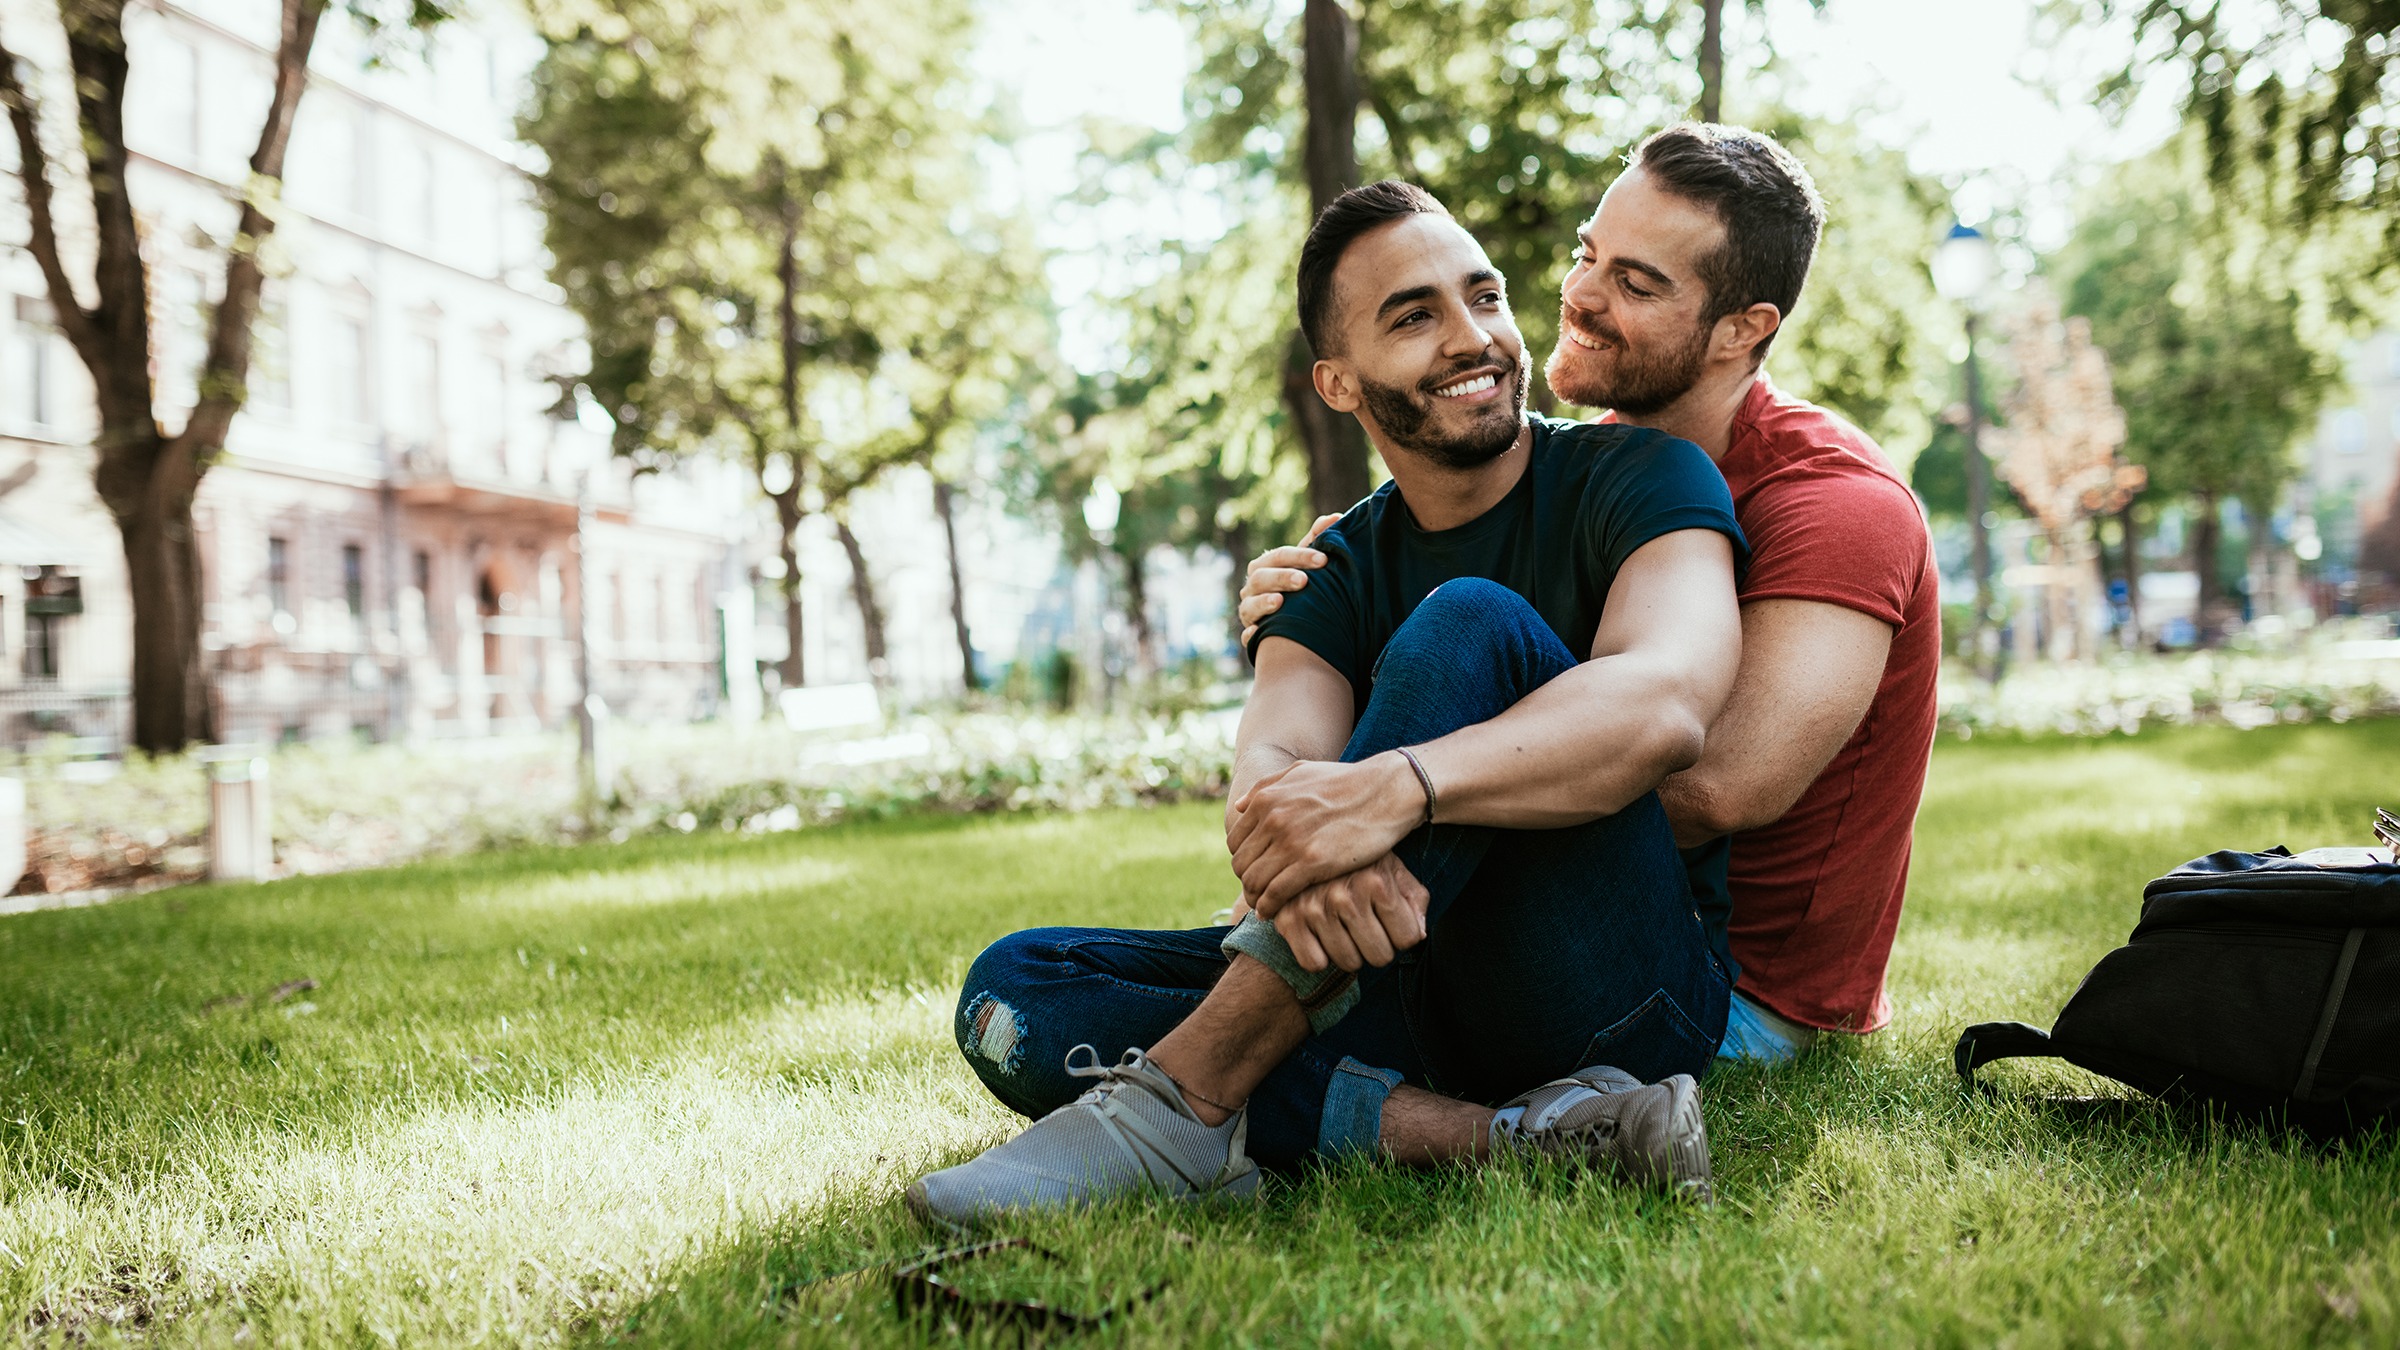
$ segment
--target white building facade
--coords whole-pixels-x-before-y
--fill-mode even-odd
[[[654,720],[707,714],[721,695],[719,604],[759,517],[739,475],[714,465],[636,479],[609,451],[604,424],[567,392],[582,364],[579,323],[550,285],[512,118],[540,42],[522,24],[494,16],[446,25],[425,51],[370,69],[358,34],[329,15],[298,120],[247,405],[195,505],[204,575],[204,643],[220,738],[257,741],[297,735],[470,733],[561,724],[580,698],[580,606],[590,577],[593,681],[618,714]],[[130,671],[129,607],[116,531],[91,490],[89,381],[49,321],[49,304],[30,255],[13,247],[0,256],[0,539],[0,735],[19,740],[46,729],[105,735]],[[131,184],[152,271],[161,421],[179,426],[191,391],[233,208],[267,95],[278,10],[272,0],[138,4],[129,14]],[[38,0],[6,0],[13,42],[43,19]],[[24,239],[20,194],[0,205]]]

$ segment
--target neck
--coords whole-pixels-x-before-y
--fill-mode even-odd
[[[1695,443],[1714,461],[1721,461],[1729,450],[1734,421],[1753,388],[1763,377],[1763,364],[1757,368],[1739,367],[1710,372],[1675,402],[1648,417],[1635,418],[1620,416],[1618,420],[1660,431]]]
[[[1524,425],[1510,448],[1486,463],[1465,469],[1452,468],[1419,453],[1386,444],[1380,436],[1371,437],[1393,476],[1407,511],[1420,528],[1430,531],[1446,530],[1472,521],[1499,503],[1521,478],[1530,459],[1531,423]]]

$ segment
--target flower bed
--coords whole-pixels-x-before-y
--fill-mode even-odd
[[[2128,734],[2156,725],[2227,725],[2246,729],[2280,722],[2341,721],[2400,712],[2400,654],[2385,654],[2396,643],[2331,643],[2315,649],[2279,654],[2220,651],[2177,656],[2125,656],[2085,665],[2021,665],[1993,686],[1958,668],[1945,668],[1940,695],[1940,725],[1943,733],[1963,737],[1985,732],[2078,736]]]
[[[489,847],[571,842],[667,829],[769,832],[850,818],[930,811],[1075,810],[1222,795],[1231,776],[1233,715],[1209,712],[1145,718],[976,713],[906,718],[874,734],[839,738],[762,726],[738,732],[718,725],[616,731],[620,765],[604,801],[583,801],[573,738],[559,735],[392,746],[289,747],[271,755],[270,780],[278,864],[287,873],[336,871]],[[36,760],[26,763],[30,867],[17,892],[60,892],[195,880],[205,874],[206,781],[197,760],[134,760],[113,777],[92,782]]]

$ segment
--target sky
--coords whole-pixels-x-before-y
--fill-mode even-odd
[[[2089,90],[2127,50],[2122,33],[2080,31],[2065,43],[2050,41],[2035,21],[2042,0],[1823,0],[1768,0],[1762,16],[1728,0],[1728,110],[1737,114],[1746,90],[1778,83],[1794,106],[1820,117],[1851,120],[1877,141],[1905,148],[1915,168],[1953,185],[1954,210],[1968,224],[1983,224],[1999,208],[2022,211],[2029,243],[2044,249],[2064,240],[2076,189],[2104,167],[2155,146],[2176,126],[2175,92],[2165,80],[2152,85],[2123,119],[2113,122],[2088,105]],[[1076,186],[1077,126],[1089,116],[1173,131],[1182,125],[1181,92],[1193,55],[1178,20],[1135,0],[988,0],[974,67],[991,86],[1014,97],[1028,131],[1000,175],[1003,190],[1045,215],[1045,241],[1061,252],[1051,279],[1068,318],[1070,353],[1084,363],[1107,344],[1092,327],[1090,298],[1124,283],[1123,265],[1150,238],[1194,231],[1193,203],[1105,203],[1096,208],[1062,201]],[[1757,71],[1770,37],[1778,64],[1772,75]]]

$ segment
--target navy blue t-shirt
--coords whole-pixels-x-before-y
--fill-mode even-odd
[[[1681,529],[1715,529],[1733,545],[1737,575],[1747,566],[1748,552],[1723,475],[1696,445],[1651,429],[1535,417],[1529,464],[1507,497],[1473,521],[1439,532],[1418,527],[1391,481],[1359,503],[1314,542],[1328,562],[1258,626],[1250,654],[1268,637],[1288,637],[1318,654],[1351,682],[1356,710],[1363,710],[1371,690],[1371,675],[1387,642],[1427,594],[1446,581],[1473,576],[1504,584],[1528,601],[1579,660],[1588,659],[1610,588],[1626,558],[1655,538]]]

